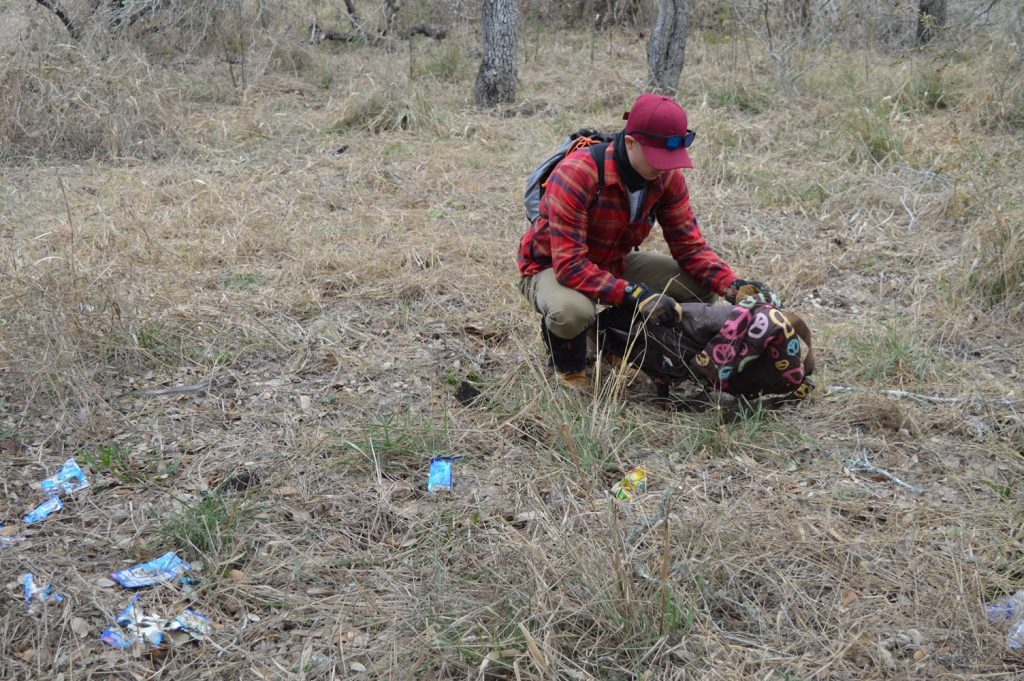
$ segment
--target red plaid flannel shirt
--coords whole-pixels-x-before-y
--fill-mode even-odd
[[[553,266],[558,282],[593,298],[612,304],[621,304],[627,282],[622,278],[627,254],[646,239],[653,226],[645,217],[653,211],[672,255],[683,270],[718,294],[723,294],[737,276],[706,242],[693,214],[683,173],[679,170],[668,171],[650,185],[640,221],[631,223],[628,190],[620,179],[612,145],[608,145],[605,157],[605,183],[598,201],[591,207],[598,177],[589,148],[574,152],[557,165],[549,178],[540,205],[541,216],[532,224],[522,238],[518,255],[518,266],[522,276],[534,275]]]

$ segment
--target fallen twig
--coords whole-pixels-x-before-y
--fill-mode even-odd
[[[850,470],[856,472],[863,472],[882,477],[890,481],[899,486],[909,490],[918,495],[923,494],[923,488],[906,482],[901,479],[897,476],[871,462],[868,458],[867,451],[861,446],[859,432],[857,438],[857,456],[847,461],[845,465]]]
[[[1020,404],[1022,400],[1007,398],[989,398],[970,396],[957,396],[953,397],[935,396],[894,389],[886,389],[878,390],[854,386],[829,386],[826,394],[837,393],[872,392],[899,398],[910,399],[925,403],[940,404],[958,404],[973,403],[996,404],[1013,407]]]
[[[677,487],[677,483],[673,483],[666,488],[662,494],[661,502],[658,509],[649,521],[641,525],[636,526],[631,529],[625,540],[625,545],[629,547],[634,547],[644,535],[655,528],[663,520],[667,518],[671,505],[672,497]]]
[[[229,385],[235,382],[234,376],[224,376],[216,379],[211,378],[194,384],[166,388],[142,389],[125,393],[124,397],[128,395],[150,397],[165,396],[200,392]]]
[[[917,217],[905,201],[905,198],[901,197],[900,202],[901,205],[905,210],[907,212],[910,219],[907,230],[914,233],[917,221]]]
[[[425,24],[420,24],[410,28],[405,32],[404,37],[409,38],[420,35],[435,39],[440,41],[447,37],[447,33],[443,28],[432,26]]]
[[[884,477],[899,486],[909,490],[917,494],[923,494],[923,489],[915,485],[908,483],[886,470],[879,467],[868,460],[866,452],[861,451],[859,457],[851,460],[847,462],[847,466],[850,470],[858,472],[864,472]]]

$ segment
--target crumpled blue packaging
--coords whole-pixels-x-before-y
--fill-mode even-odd
[[[85,473],[79,466],[73,457],[66,461],[57,473],[41,481],[40,485],[44,493],[49,496],[62,495],[69,495],[88,487],[89,483]]]
[[[151,647],[158,647],[176,642],[173,636],[168,636],[167,632],[182,632],[188,636],[183,640],[194,640],[204,638],[212,633],[213,625],[209,618],[191,609],[186,609],[168,624],[166,619],[155,614],[146,614],[139,603],[139,597],[137,594],[131,602],[115,619],[115,625],[105,628],[100,637],[103,642],[118,649],[127,649],[139,644],[145,644]]]
[[[48,584],[41,586],[36,582],[33,573],[25,573],[22,578],[26,606],[29,610],[33,610],[41,603],[59,603],[64,600],[64,596],[53,591],[52,585]]]
[[[157,615],[146,615],[138,603],[139,597],[135,596],[128,606],[116,616],[115,621],[116,626],[109,627],[103,631],[100,638],[105,643],[119,649],[126,649],[143,642],[153,647],[157,647],[163,644],[165,636],[163,632],[165,621]]]
[[[187,609],[179,614],[167,629],[174,631],[182,631],[187,633],[194,638],[203,638],[210,635],[213,629],[211,620],[207,617],[191,609]]]
[[[108,627],[101,634],[101,641],[113,647],[124,650],[132,647],[137,640],[137,637],[131,636],[127,636],[118,628]]]
[[[23,519],[26,524],[32,524],[41,522],[47,518],[51,514],[64,508],[64,504],[59,497],[51,497],[46,501],[39,505],[28,514]]]
[[[147,562],[122,570],[111,573],[111,578],[127,588],[137,588],[150,586],[165,582],[172,582],[191,569],[189,564],[178,556],[173,550],[162,556]]]
[[[439,491],[450,491],[452,488],[452,462],[462,458],[462,456],[454,457],[435,457],[431,459],[428,482],[428,491],[432,493]]]

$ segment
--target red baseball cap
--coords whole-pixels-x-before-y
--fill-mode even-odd
[[[688,121],[686,111],[670,97],[646,92],[637,98],[630,111],[623,115],[623,119],[627,120],[626,134],[635,138],[642,146],[645,157],[656,170],[663,171],[679,168],[694,168],[693,163],[686,149],[692,141],[694,133],[688,130]]]

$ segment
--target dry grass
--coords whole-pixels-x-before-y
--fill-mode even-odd
[[[177,149],[182,141],[179,136],[184,121],[180,102],[157,70],[151,69],[143,54],[126,48],[104,58],[73,45],[56,45],[44,55],[23,52],[5,59],[0,68],[0,162],[22,162],[28,158],[47,160],[55,158],[128,157],[152,160]]]
[[[510,678],[527,679],[720,678],[724,679],[1017,678],[1024,666],[983,616],[982,602],[1017,587],[1024,572],[1022,425],[1017,411],[994,405],[926,405],[865,394],[820,395],[797,411],[752,413],[728,426],[715,414],[673,414],[651,406],[651,386],[607,375],[597,399],[577,401],[553,387],[542,362],[534,317],[513,288],[522,178],[566,132],[584,123],[613,127],[643,80],[643,44],[625,36],[601,36],[590,64],[590,37],[568,34],[544,43],[521,70],[525,116],[499,117],[470,107],[472,69],[451,45],[418,43],[413,54],[350,48],[280,57],[290,65],[236,92],[224,67],[199,65],[184,75],[180,110],[152,113],[181,144],[154,161],[126,162],[123,139],[110,160],[8,165],[0,185],[3,390],[0,522],[11,524],[37,502],[36,482],[73,454],[91,473],[94,487],[1,554],[0,678]],[[868,52],[829,53],[795,83],[779,84],[768,58],[697,38],[681,96],[699,133],[690,185],[708,237],[739,270],[772,282],[818,333],[820,383],[1005,397],[1020,385],[1023,146],[1005,93],[1021,96],[997,42],[936,62],[931,54],[894,60]],[[176,648],[163,657],[118,654],[97,637],[130,596],[96,581],[108,572],[173,548],[201,568],[198,587],[147,589],[146,605],[171,612],[187,603],[223,625],[208,644]],[[26,570],[53,582],[69,598],[34,615],[24,614],[13,581]],[[606,491],[629,465],[648,468],[652,489],[632,506],[611,504]],[[921,497],[846,469],[859,441],[874,463],[925,489]],[[456,452],[456,494],[431,496],[424,490],[429,457]],[[91,130],[108,147],[115,127],[48,119],[43,130]],[[209,380],[212,390],[161,397],[139,391]],[[463,380],[483,390],[469,406],[452,397]],[[82,618],[95,633],[77,638],[71,619]]]

